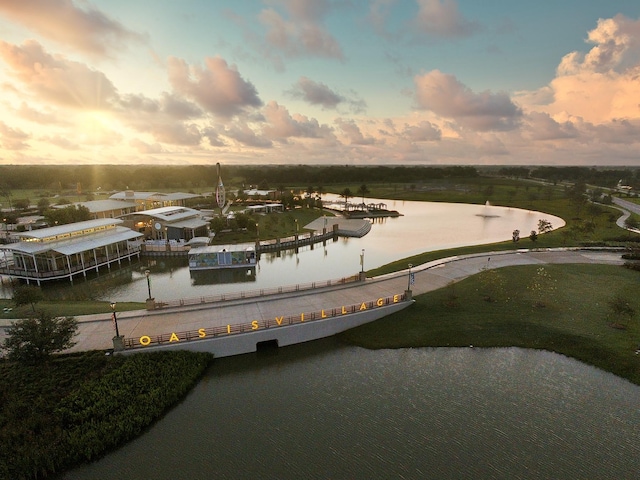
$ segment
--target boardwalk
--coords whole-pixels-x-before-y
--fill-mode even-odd
[[[179,307],[154,311],[135,311],[118,313],[119,333],[128,338],[138,338],[144,335],[156,335],[249,322],[253,320],[264,321],[283,316],[297,315],[303,312],[326,310],[373,301],[379,298],[402,294],[408,285],[408,270],[361,282],[306,291],[186,307]],[[414,295],[425,293],[445,286],[452,281],[457,281],[479,272],[484,268],[498,268],[510,265],[580,263],[623,264],[620,252],[557,249],[548,251],[489,252],[482,254],[437,260],[414,268],[415,280],[412,290]],[[78,343],[72,350],[76,351],[111,348],[114,331],[108,314],[77,317],[80,323],[77,339]],[[0,338],[4,336],[4,329],[0,327]],[[5,326],[10,323],[4,319],[1,324]]]

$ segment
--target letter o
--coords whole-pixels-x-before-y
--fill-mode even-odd
[[[149,336],[145,335],[140,337],[139,341],[142,346],[146,346],[150,344],[151,343],[151,339]]]

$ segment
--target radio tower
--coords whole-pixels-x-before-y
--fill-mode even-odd
[[[217,204],[220,209],[222,215],[222,210],[226,202],[225,188],[222,181],[221,174],[221,168],[220,163],[217,163],[217,177],[218,175],[216,190],[215,189],[216,200]]]

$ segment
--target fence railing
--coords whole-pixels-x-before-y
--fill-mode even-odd
[[[254,320],[250,322],[203,328],[187,331],[167,333],[152,336],[146,335],[124,339],[124,349],[142,348],[152,345],[159,345],[195,341],[260,331],[266,329],[270,329],[293,325],[298,325],[324,319],[333,318],[372,309],[378,308],[405,301],[407,297],[404,293],[381,298],[371,301],[328,309],[302,313],[295,315],[276,317],[264,320]]]
[[[161,309],[165,308],[189,306],[203,304],[214,303],[260,297],[268,295],[283,294],[341,285],[353,283],[362,281],[360,275],[353,276],[319,282],[315,282],[285,286],[281,286],[273,288],[226,293],[215,295],[195,297],[183,299],[164,301],[156,301],[150,309]]]

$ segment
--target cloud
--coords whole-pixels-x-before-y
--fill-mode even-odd
[[[415,125],[409,125],[405,124],[402,134],[403,137],[412,142],[436,141],[441,139],[442,135],[440,128],[427,121],[422,121]]]
[[[273,140],[283,141],[291,137],[318,138],[325,138],[334,137],[331,129],[326,125],[319,125],[318,121],[299,114],[292,116],[284,106],[280,105],[274,101],[270,101],[264,109],[264,115],[266,123],[263,127],[263,132],[265,136]]]
[[[258,136],[255,131],[251,129],[247,123],[238,120],[231,124],[225,126],[224,135],[246,146],[260,148],[269,148],[273,146],[271,141],[269,139]]]
[[[142,36],[125,28],[122,24],[112,19],[94,7],[89,6],[84,10],[80,8],[71,0],[8,0],[0,2],[0,12],[13,21],[21,24],[47,38],[83,52],[102,56],[121,50],[126,42],[133,41],[139,42],[144,40]]]
[[[136,149],[139,153],[144,154],[153,154],[164,153],[164,150],[160,144],[158,143],[149,144],[137,138],[130,139],[129,145]]]
[[[352,120],[348,120],[339,118],[334,121],[338,126],[343,134],[347,137],[351,145],[372,145],[376,143],[374,137],[368,136],[363,135],[361,131],[359,126]]]
[[[47,53],[38,42],[29,39],[20,46],[13,45],[0,40],[0,56],[9,67],[14,78],[18,79],[31,93],[43,100],[59,105],[76,108],[93,109],[102,109],[107,108],[117,95],[116,89],[109,79],[102,73],[92,69],[82,63],[71,61],[62,56],[53,56]]]
[[[531,112],[526,118],[527,127],[525,131],[525,135],[532,140],[554,140],[574,138],[578,137],[578,132],[574,124],[568,121],[560,123],[547,114],[539,112]]]
[[[324,84],[312,80],[307,77],[303,76],[285,93],[294,98],[302,100],[312,105],[316,105],[320,106],[324,109],[337,109],[343,105],[345,110],[354,113],[361,113],[365,111],[367,107],[366,102],[358,97],[355,92],[350,92],[348,96],[337,93]]]
[[[420,108],[427,109],[443,117],[453,119],[462,126],[480,131],[501,130],[515,129],[522,114],[520,108],[513,103],[507,94],[501,93],[492,93],[488,91],[475,93],[456,79],[453,75],[445,74],[437,70],[414,77],[416,100]]]
[[[43,112],[31,107],[24,102],[22,102],[19,109],[16,112],[20,117],[30,121],[36,123],[44,125],[50,125],[57,124],[62,125],[68,123],[60,119],[58,115],[48,112]]]
[[[217,116],[228,118],[245,112],[247,108],[261,107],[262,103],[252,82],[245,81],[234,66],[229,66],[223,58],[217,56],[205,58],[205,68],[195,65],[190,67],[184,60],[171,56],[168,61],[168,74],[170,82],[175,91],[193,100],[203,109]]]
[[[30,137],[30,135],[18,129],[11,128],[0,120],[0,142],[5,149],[10,150],[22,150],[30,147],[26,142]]]
[[[338,41],[322,26],[322,20],[331,7],[327,0],[282,0],[274,2],[284,8],[285,17],[273,9],[264,9],[259,16],[261,23],[267,27],[266,40],[268,44],[282,52],[287,57],[298,57],[306,55],[343,59],[343,53]]]
[[[417,0],[419,10],[414,23],[419,31],[430,36],[451,38],[454,37],[467,37],[479,30],[479,25],[466,19],[459,11],[455,0]]]
[[[613,18],[598,20],[596,28],[588,33],[588,42],[595,45],[586,55],[578,52],[572,52],[563,58],[558,68],[558,75],[567,75],[578,74],[586,71],[604,73],[611,71],[621,71],[631,66],[636,66],[639,58],[640,50],[640,20],[634,21],[627,18],[622,15],[617,15]]]
[[[76,142],[72,142],[69,138],[58,135],[51,136],[47,136],[40,139],[41,141],[45,141],[58,147],[62,148],[66,150],[79,150],[79,146]]]

